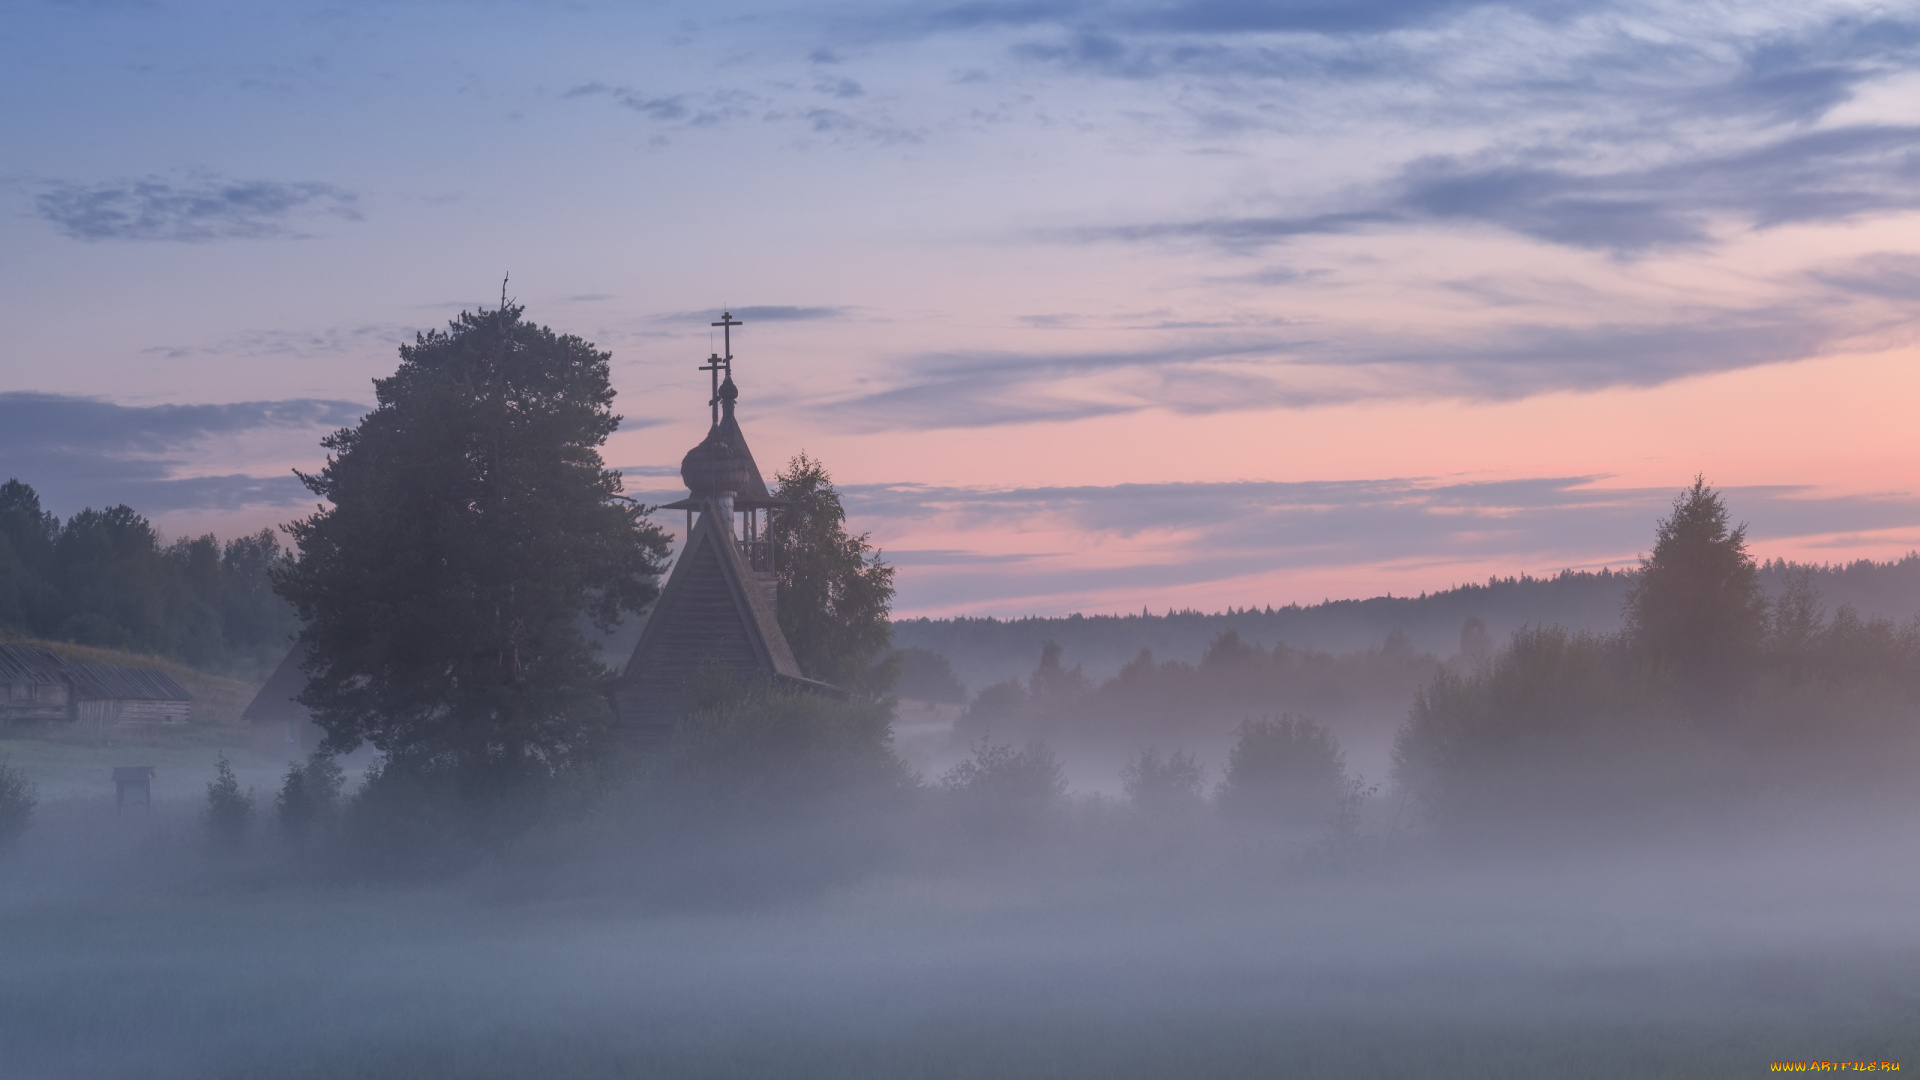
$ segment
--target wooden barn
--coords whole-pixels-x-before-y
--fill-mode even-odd
[[[182,724],[190,722],[193,697],[170,676],[156,669],[70,662],[43,646],[0,645],[0,724],[49,721],[76,721],[90,727],[151,723]]]
[[[65,721],[72,718],[72,696],[68,663],[50,650],[39,646],[0,644],[0,726],[45,721]]]
[[[295,699],[306,684],[306,675],[301,669],[306,654],[303,646],[296,642],[241,716],[248,723],[250,747],[256,756],[278,759],[301,758],[316,750],[325,731],[313,722],[310,710]]]
[[[192,696],[165,672],[154,669],[95,664],[70,664],[73,718],[83,725],[91,727],[142,724],[185,724],[191,720]]]

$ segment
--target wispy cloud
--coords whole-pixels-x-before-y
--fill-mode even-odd
[[[1920,209],[1920,187],[1914,183],[1920,126],[1857,126],[1792,135],[1736,152],[1687,156],[1653,166],[1595,172],[1549,163],[1565,156],[1548,146],[1470,159],[1438,156],[1416,160],[1358,207],[1302,216],[1223,217],[1060,230],[1039,235],[1069,241],[1201,241],[1236,250],[1253,250],[1302,237],[1420,224],[1455,223],[1489,225],[1553,244],[1636,255],[1659,249],[1706,244],[1715,239],[1716,226],[1763,229],[1794,223],[1843,221],[1869,214]]]
[[[390,353],[400,345],[409,342],[418,328],[394,323],[383,323],[300,331],[279,329],[247,330],[230,333],[209,344],[189,345],[156,345],[140,350],[144,354],[178,359],[201,355],[282,356],[303,359],[372,353]],[[472,309],[480,305],[455,305]],[[433,305],[437,310],[448,305]]]
[[[752,118],[768,107],[771,101],[764,95],[733,87],[677,91],[653,91],[592,81],[575,86],[562,94],[563,99],[604,97],[619,106],[660,124],[693,127],[716,127],[730,121]]]
[[[353,423],[368,407],[354,402],[316,399],[180,405],[128,406],[98,398],[26,392],[0,392],[0,461],[7,474],[36,485],[50,505],[69,509],[124,501],[149,514],[179,509],[229,509],[241,505],[297,505],[306,499],[302,486],[292,476],[188,476],[197,447],[212,439],[276,431],[298,438],[315,438],[324,431]]]
[[[853,309],[838,306],[750,305],[728,309],[734,317],[743,323],[820,321],[847,318]],[[651,316],[649,320],[654,323],[684,325],[690,328],[703,327],[718,320],[722,312],[719,308],[709,310],[679,311],[662,313]]]
[[[227,240],[297,237],[304,235],[301,229],[319,219],[360,220],[357,194],[326,183],[204,178],[176,182],[150,177],[91,184],[65,181],[50,185],[35,198],[36,213],[71,238],[88,241],[119,240],[197,243]]]
[[[1432,219],[1485,222],[1552,243],[1628,253],[1707,241],[1716,218],[1725,216],[1748,228],[1767,228],[1790,223],[1845,220],[1870,213],[1920,208],[1920,189],[1914,185],[1914,155],[1920,151],[1920,126],[1858,126],[1796,135],[1733,153],[1692,157],[1653,167],[1593,174],[1514,163],[1486,164],[1436,158],[1410,166],[1396,202],[1404,211]]]
[[[813,140],[854,145],[896,145],[919,141],[924,135],[913,126],[896,120],[888,105],[871,101],[863,84],[849,77],[837,76],[809,80],[812,94],[834,98],[841,107],[820,107],[817,96],[802,95],[794,83],[776,78],[749,86],[733,85],[659,93],[595,81],[577,85],[563,94],[563,99],[602,97],[667,129],[726,128],[742,122],[789,126]]]
[[[829,403],[851,422],[877,429],[912,427],[975,427],[1075,419],[1155,409],[1191,414],[1329,405],[1365,400],[1418,399],[1509,400],[1558,391],[1656,385],[1687,376],[1804,359],[1859,325],[1845,324],[1812,305],[1725,312],[1693,312],[1660,323],[1577,326],[1510,324],[1464,336],[1407,338],[1350,328],[1332,337],[1324,327],[1317,333],[1181,333],[1178,344],[1132,350],[1043,353],[941,353],[903,359],[888,387]]]
[[[1600,564],[1629,565],[1647,545],[1655,522],[1667,512],[1678,489],[1608,487],[1603,476],[1566,476],[1484,482],[1415,478],[1322,482],[1247,482],[993,489],[912,485],[853,485],[842,492],[855,525],[901,536],[939,535],[991,545],[1027,535],[1080,536],[1077,546],[1102,550],[1097,566],[1073,551],[977,552],[962,548],[903,551],[902,610],[967,610],[1012,613],[1035,609],[1038,601],[1221,582],[1278,571],[1414,563],[1432,567],[1435,584],[1450,584],[1446,567],[1503,564],[1508,572]],[[1920,528],[1920,494],[1826,495],[1790,485],[1725,488],[1729,505],[1758,544],[1856,531]]]

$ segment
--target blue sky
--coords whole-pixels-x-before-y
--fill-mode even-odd
[[[7,100],[0,222],[9,333],[0,355],[0,470],[36,484],[56,510],[127,500],[175,533],[284,522],[306,503],[288,470],[317,464],[319,434],[354,417],[411,333],[498,297],[501,275],[532,317],[612,349],[625,426],[607,455],[650,492],[702,432],[708,323],[726,305],[748,320],[736,341],[745,420],[763,464],[804,448],[829,462],[859,518],[899,563],[903,612],[1109,610],[1258,603],[1432,588],[1500,573],[1631,562],[1668,497],[1698,471],[1729,487],[1762,555],[1883,558],[1920,544],[1912,480],[1913,300],[1920,295],[1920,8],[1913,4],[1053,3],[722,5],[12,3],[0,49]]]

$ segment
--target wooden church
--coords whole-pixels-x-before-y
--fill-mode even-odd
[[[705,438],[685,455],[680,471],[690,496],[662,508],[687,510],[689,534],[611,697],[624,738],[640,749],[660,744],[670,734],[684,687],[695,673],[715,666],[738,675],[767,677],[776,684],[842,696],[843,690],[803,676],[776,618],[778,552],[762,514],[782,504],[770,492],[751,454],[735,414],[739,393],[731,374],[730,328],[737,324],[728,312],[718,324],[728,330],[727,356],[713,356],[702,370],[712,371],[711,426]]]

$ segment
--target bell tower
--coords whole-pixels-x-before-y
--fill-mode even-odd
[[[845,691],[802,675],[776,618],[779,556],[763,514],[783,504],[766,486],[735,415],[739,392],[731,371],[730,329],[741,324],[728,313],[716,324],[727,329],[726,355],[714,354],[699,370],[711,372],[710,427],[705,437],[684,456],[680,470],[690,496],[661,508],[687,511],[687,538],[630,659],[610,694],[620,725],[632,743],[643,747],[663,742],[671,732],[686,679],[703,667],[718,666],[742,675],[761,674],[782,685],[841,695]]]

